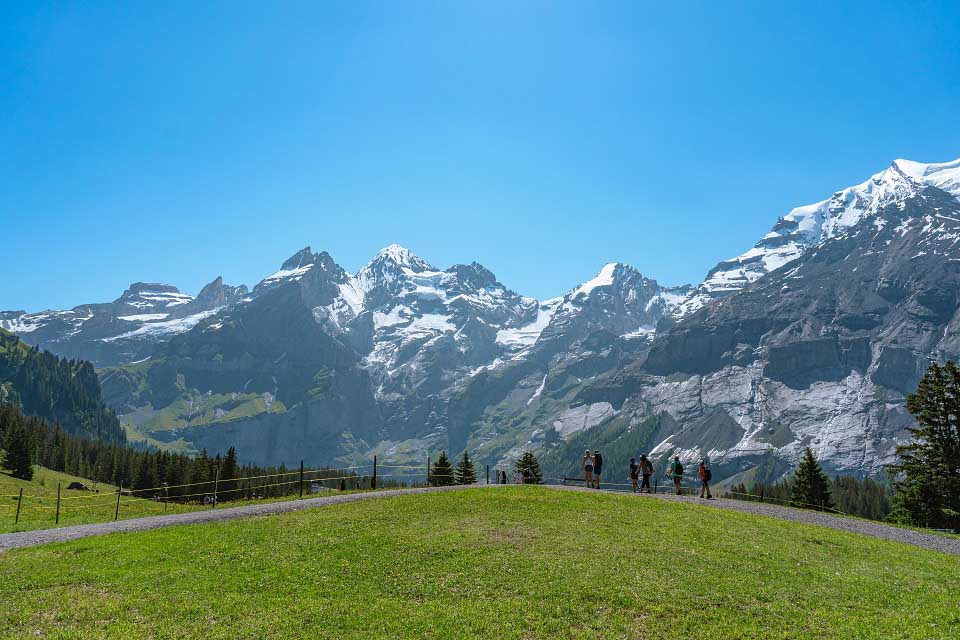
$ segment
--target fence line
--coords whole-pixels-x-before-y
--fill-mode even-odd
[[[317,484],[334,484],[328,490],[378,489],[378,480],[409,480],[413,484],[419,484],[424,477],[430,477],[427,467],[411,465],[380,465],[374,456],[374,461],[368,464],[310,469],[301,468],[296,470],[232,478],[218,478],[174,485],[161,485],[147,488],[127,489],[121,486],[90,495],[58,496],[19,494],[0,494],[0,513],[15,514],[15,525],[23,515],[57,512],[56,525],[61,518],[68,518],[71,513],[110,508],[114,519],[119,519],[122,505],[138,504],[143,509],[153,504],[164,510],[172,503],[180,507],[192,504],[198,507],[211,503],[215,508],[221,497],[241,493],[253,494],[248,500],[266,500],[297,496],[296,487],[300,488],[299,496],[303,498],[303,489],[306,484],[312,493]],[[280,494],[257,497],[259,491],[285,487]],[[202,488],[191,493],[170,495],[170,490]],[[416,473],[380,473],[380,470],[409,470]],[[431,474],[435,478],[445,477],[449,474]],[[256,483],[264,480],[281,480],[278,482]],[[104,499],[99,503],[86,501]],[[282,479],[297,476],[289,480]]]

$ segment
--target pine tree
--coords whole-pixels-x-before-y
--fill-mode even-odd
[[[530,477],[529,482],[537,484],[542,483],[542,474],[538,460],[534,454],[528,451],[523,454],[515,464],[515,469],[526,477]]]
[[[917,426],[908,428],[912,436],[911,443],[897,448],[899,462],[891,467],[891,471],[900,476],[895,484],[894,510],[889,519],[919,526],[938,528],[960,528],[960,369],[952,362],[947,362],[943,367],[932,363],[915,392],[907,397],[907,408],[917,421]]]
[[[15,425],[7,439],[6,448],[7,453],[6,463],[11,470],[13,477],[28,481],[33,479],[33,448],[29,432],[21,425]]]
[[[442,452],[430,472],[430,484],[433,486],[444,486],[455,484],[454,470],[446,452]]]
[[[790,503],[793,506],[805,508],[826,509],[833,509],[834,505],[831,496],[830,480],[808,446],[796,471],[794,478]]]
[[[220,471],[220,489],[223,494],[223,500],[234,500],[243,497],[236,491],[238,483],[234,480],[238,477],[238,472],[237,453],[234,447],[230,447],[223,461]]]
[[[476,483],[476,476],[473,462],[466,450],[459,461],[454,474],[456,484],[467,485]]]

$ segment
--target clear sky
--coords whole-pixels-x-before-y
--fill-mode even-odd
[[[115,299],[131,281],[162,281],[192,293],[219,274],[229,283],[254,284],[302,246],[328,250],[347,270],[356,271],[382,246],[401,243],[438,266],[477,260],[509,287],[545,299],[593,276],[605,262],[624,261],[664,283],[699,282],[714,263],[748,249],[783,213],[867,178],[898,157],[930,162],[960,157],[960,2],[565,2],[360,2],[205,2],[2,3],[0,10],[0,223],[3,233],[0,309],[40,310]]]

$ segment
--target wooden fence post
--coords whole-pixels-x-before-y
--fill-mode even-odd
[[[217,504],[217,495],[219,479],[219,474],[220,470],[217,466],[215,477],[215,481],[213,495],[212,505],[212,509],[215,509]]]
[[[119,510],[122,491],[122,482],[120,482],[117,491],[117,498],[115,510],[115,521],[118,520]]]
[[[428,487],[430,484],[430,477],[431,459],[429,455],[428,454],[427,460],[427,464],[426,481]]]
[[[21,487],[19,491],[19,494],[15,519],[15,525],[18,524],[19,516],[21,510],[21,506],[23,494],[23,488]]]
[[[61,483],[58,481],[57,503],[56,508],[55,525],[59,523],[60,508],[61,494]]]
[[[489,473],[489,464],[487,464],[486,467],[486,484],[488,485],[490,484]]]
[[[303,498],[303,492],[304,470],[304,464],[303,460],[300,461],[299,484],[299,498]]]
[[[377,457],[378,456],[374,455],[373,462],[373,473],[370,484],[370,488],[374,490],[376,489],[377,481]]]

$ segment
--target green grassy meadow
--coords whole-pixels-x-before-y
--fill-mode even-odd
[[[424,494],[358,502],[283,515],[92,538],[0,554],[0,637],[5,638],[542,638],[960,638],[960,558],[903,545],[808,525],[637,496],[565,492],[538,487],[507,487]]]

